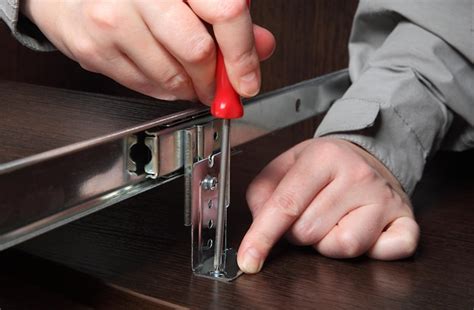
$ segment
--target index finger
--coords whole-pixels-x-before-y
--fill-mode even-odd
[[[246,0],[189,0],[188,3],[196,14],[204,20],[213,26],[215,36],[223,55],[227,72],[230,80],[235,90],[241,95],[245,97],[250,97],[256,95],[260,88],[260,75],[259,58],[255,47],[253,26]]]
[[[331,182],[332,178],[331,168],[315,165],[314,160],[314,153],[309,152],[298,159],[295,164],[288,172],[278,185],[274,192],[264,205],[259,213],[255,218],[249,230],[243,240],[239,249],[238,258],[238,262],[241,269],[247,273],[255,273],[260,270],[266,257],[273,246],[290,227],[322,189]]]

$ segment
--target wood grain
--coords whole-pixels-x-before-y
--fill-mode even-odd
[[[255,309],[278,308],[353,308],[376,309],[384,308],[423,309],[470,309],[474,304],[474,231],[472,223],[474,216],[474,168],[468,165],[474,152],[457,154],[440,154],[430,166],[415,194],[413,201],[422,232],[420,248],[413,258],[395,262],[381,262],[364,258],[345,260],[333,260],[318,255],[310,248],[292,246],[283,241],[276,247],[261,273],[253,276],[245,275],[229,284],[194,277],[190,271],[189,230],[183,227],[180,204],[183,194],[179,187],[171,184],[155,190],[28,242],[23,249],[91,275],[108,283],[136,291],[141,294],[187,307],[198,308],[251,308]],[[251,220],[243,198],[246,186],[261,165],[275,155],[275,148],[259,158],[252,167],[247,164],[255,159],[253,149],[268,149],[287,138],[285,131],[273,136],[248,145],[242,154],[233,160],[232,201],[229,217],[232,244],[237,246]]]
[[[12,251],[0,254],[1,265],[7,266],[10,282],[0,284],[0,303],[26,306],[19,294],[38,298],[38,306],[53,304],[52,308],[86,307],[101,308],[151,308],[174,307],[209,308],[336,308],[471,309],[474,305],[474,208],[474,172],[471,164],[473,152],[461,154],[440,154],[428,169],[413,199],[422,234],[420,248],[413,258],[397,262],[379,262],[364,258],[349,260],[335,260],[324,258],[308,248],[294,247],[283,241],[276,247],[261,273],[254,276],[243,276],[233,283],[225,284],[194,277],[190,271],[189,230],[182,226],[183,181],[171,183],[38,238],[24,245],[22,249],[63,265],[56,265]],[[262,65],[264,92],[347,67],[347,41],[357,1],[333,0],[254,0],[252,11],[255,22],[271,29],[277,38],[278,45],[273,57]],[[17,44],[2,26],[0,37],[3,45],[0,51],[0,78],[105,94],[140,97],[102,76],[84,71],[76,64],[58,53],[35,53]],[[232,168],[232,205],[229,216],[232,244],[237,247],[251,220],[245,201],[245,189],[255,174],[275,156],[303,139],[311,137],[318,122],[313,119],[242,147],[243,153],[234,158]],[[102,118],[109,117],[105,110],[89,112],[100,121],[90,123],[91,135],[102,129],[113,130],[120,122],[120,116],[108,125]],[[123,111],[132,114],[159,113],[151,106],[138,105],[136,110]],[[121,112],[121,104],[106,106],[111,114]],[[5,288],[19,278],[14,290]]]
[[[5,309],[104,309],[116,309],[120,310],[131,309],[184,309],[178,305],[134,292],[124,288],[108,284],[100,280],[57,264],[28,255],[15,250],[6,250],[0,257],[0,270],[2,277],[0,284],[0,308]],[[22,268],[10,268],[21,264]]]
[[[0,154],[0,164],[91,139],[107,135],[186,110],[204,111],[206,108],[200,104],[180,101],[170,102],[151,99],[125,98],[64,89],[60,89],[7,81],[0,81],[0,143],[2,147]]]
[[[142,102],[115,98],[102,98],[104,108],[88,108],[88,99],[98,100],[103,95],[82,94],[71,91],[57,92],[55,94],[46,88],[24,87],[20,90],[3,81],[0,85],[0,92],[3,99],[0,105],[0,122],[10,129],[0,131],[0,142],[5,150],[0,162],[16,159],[105,132],[126,126],[122,119],[134,119],[141,121],[185,108],[184,105],[153,104],[153,100],[147,99]],[[262,64],[262,92],[269,91],[347,67],[348,57],[347,46],[353,15],[358,1],[352,0],[300,0],[296,1],[278,0],[256,0],[251,3],[254,22],[271,29],[277,40],[277,46],[272,58]],[[29,50],[16,42],[5,25],[0,24],[0,41],[2,45],[0,52],[0,80],[9,80],[90,92],[104,94],[144,98],[103,76],[83,70],[79,65],[58,52],[40,53]],[[311,137],[315,130],[315,121],[307,121],[290,129],[295,137]],[[58,110],[54,113],[44,113],[52,107]],[[81,106],[80,111],[74,108]]]

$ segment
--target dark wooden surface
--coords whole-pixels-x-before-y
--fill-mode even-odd
[[[25,244],[23,249],[92,276],[105,284],[139,293],[138,301],[146,296],[180,306],[195,308],[337,308],[392,309],[471,309],[474,305],[474,214],[474,169],[470,162],[474,153],[441,153],[429,167],[413,198],[416,214],[422,230],[420,247],[413,258],[395,262],[381,262],[363,258],[348,260],[335,260],[322,257],[309,248],[291,246],[283,241],[277,246],[260,274],[244,276],[229,284],[194,277],[190,271],[189,230],[182,226],[181,201],[183,194],[179,187],[169,184],[47,234]],[[243,153],[234,158],[232,169],[233,185],[230,215],[231,243],[236,246],[250,223],[250,216],[245,204],[244,190],[254,173],[277,152],[290,144],[287,133],[281,132],[246,146]],[[52,293],[64,295],[91,306],[90,291],[85,288],[67,289],[74,277],[58,278],[57,273],[46,264],[42,273],[47,275],[35,283],[47,283]],[[96,298],[108,299],[109,293],[103,289],[98,291]],[[256,149],[267,149],[266,154],[255,159]],[[11,267],[21,273],[24,268],[20,264]],[[0,256],[18,255],[12,250]],[[253,160],[252,168],[248,163]]]
[[[112,285],[92,277],[46,260],[39,259],[30,255],[13,250],[0,254],[0,270],[1,274],[0,295],[0,308],[5,309],[108,309],[126,310],[131,309],[171,309],[182,308],[178,305],[135,292],[125,288]],[[21,264],[22,268],[15,268]]]
[[[352,260],[335,260],[324,258],[308,248],[293,247],[282,241],[275,249],[261,273],[254,276],[243,276],[233,283],[225,284],[194,277],[190,270],[189,230],[182,226],[182,181],[173,182],[31,241],[20,248],[0,253],[0,305],[1,309],[58,308],[101,308],[112,309],[184,307],[199,308],[273,308],[472,309],[474,305],[474,179],[472,160],[474,152],[460,154],[441,154],[429,168],[413,199],[417,217],[422,229],[420,248],[412,259],[396,262],[380,262],[363,258]],[[356,2],[341,0],[254,0],[252,10],[255,21],[270,28],[276,34],[278,45],[274,57],[263,65],[263,90],[267,91],[339,69],[347,66],[347,41]],[[81,70],[79,66],[57,53],[45,54],[31,52],[10,39],[4,27],[0,28],[0,78],[101,93],[140,97],[104,77]],[[232,168],[232,205],[229,217],[232,243],[237,247],[251,220],[245,202],[245,189],[252,178],[270,159],[295,143],[311,136],[317,121],[306,122],[243,147],[243,153],[234,158]],[[20,250],[44,257],[47,261],[23,254]],[[48,135],[46,126],[41,134]]]
[[[307,79],[347,67],[348,56],[347,51],[347,42],[351,28],[352,18],[357,4],[357,0],[299,0],[295,1],[281,0],[252,0],[252,16],[255,22],[270,29],[274,33],[277,40],[277,47],[272,58],[264,63],[262,68],[263,84],[263,91],[272,90]],[[111,94],[126,95],[134,94],[101,75],[84,71],[76,64],[59,53],[36,53],[20,45],[11,37],[6,26],[0,23],[0,79],[12,80],[50,86]]]
[[[324,258],[310,249],[290,246],[283,241],[276,248],[261,273],[254,276],[245,275],[229,285],[194,277],[190,271],[189,230],[182,226],[182,181],[171,183],[38,238],[23,246],[23,250],[45,257],[48,261],[21,252],[19,248],[0,253],[0,309],[86,309],[90,308],[115,309],[149,309],[182,306],[196,308],[302,308],[471,309],[474,305],[474,174],[471,154],[441,154],[428,170],[414,197],[414,204],[422,232],[420,248],[412,259],[396,262],[378,262],[363,258],[343,261]],[[347,66],[347,41],[356,1],[332,0],[255,0],[253,6],[254,20],[272,29],[279,43],[274,57],[263,65],[263,90],[270,90],[342,68]],[[83,71],[79,66],[57,53],[34,53],[18,45],[1,26],[0,31],[0,79],[12,80],[93,92],[131,96],[137,96],[104,77]],[[243,147],[243,153],[233,159],[232,206],[229,215],[232,245],[237,246],[251,221],[244,199],[245,188],[257,171],[274,156],[290,146],[311,135],[317,122],[307,122]],[[44,126],[44,131],[37,133],[46,136],[48,132]]]
[[[126,98],[47,87],[7,81],[0,81],[0,144],[2,148],[0,154],[0,165],[9,161],[22,158],[76,143],[107,135],[180,112],[187,110],[192,111],[205,111],[205,107],[197,103],[183,102],[167,102],[150,99]]]
[[[7,83],[0,84],[0,100],[8,96],[9,105],[0,104],[0,120],[3,128],[0,132],[0,141],[4,149],[0,156],[0,163],[26,156],[76,141],[126,127],[140,121],[148,120],[185,108],[185,105],[169,105],[157,104],[154,108],[151,100],[119,100],[97,95],[104,103],[102,108],[89,109],[87,99],[95,96],[91,94],[79,94],[70,90],[78,90],[127,97],[143,97],[124,88],[104,76],[82,70],[80,66],[58,52],[48,53],[38,53],[23,47],[14,40],[6,26],[0,23],[0,79],[70,89],[61,93],[54,94],[46,88],[41,89],[33,87],[25,89],[18,95],[19,90]],[[269,91],[347,67],[348,58],[347,45],[353,15],[357,4],[356,0],[299,0],[294,2],[285,0],[254,0],[252,6],[252,14],[255,22],[272,30],[277,40],[277,47],[272,58],[262,64],[262,92]],[[292,128],[292,136],[311,136],[315,129],[315,123],[310,120]],[[36,92],[35,102],[42,102],[33,106],[29,101]],[[58,111],[53,114],[44,112],[50,110],[52,105]]]

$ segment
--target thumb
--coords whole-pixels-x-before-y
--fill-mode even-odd
[[[395,260],[405,258],[413,255],[416,249],[419,240],[420,230],[418,225],[412,217],[400,217],[393,221],[387,229],[383,232],[367,254],[374,259],[385,260]]]

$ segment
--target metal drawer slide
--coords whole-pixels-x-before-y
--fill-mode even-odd
[[[202,106],[192,105],[183,105],[183,110],[158,117],[153,116],[132,119],[128,110],[137,106],[152,115],[153,108],[160,104],[155,101],[141,101],[101,96],[89,97],[71,92],[70,97],[77,101],[69,106],[67,102],[60,103],[72,112],[70,124],[85,135],[91,118],[98,117],[106,104],[120,105],[120,109],[114,117],[102,121],[108,124],[107,130],[85,138],[23,157],[11,159],[0,151],[0,180],[0,251],[26,240],[182,176],[186,174],[185,222],[188,226],[191,222],[191,171],[193,163],[209,157],[219,149],[218,125]],[[335,100],[341,96],[350,84],[347,71],[344,70],[269,93],[245,102],[245,117],[234,122],[231,140],[234,147],[280,129],[325,112]],[[44,102],[25,102],[21,97],[22,86],[14,86],[19,88],[16,108],[21,107],[26,111],[34,110],[34,104],[41,105],[40,109],[45,109]],[[9,125],[12,118],[4,119],[0,113],[0,122],[9,130],[18,129],[23,120],[21,115]],[[0,111],[13,111],[10,115],[16,115],[12,101],[4,100],[0,94]],[[4,145],[10,143],[16,147],[22,140],[12,136],[13,141],[0,141]],[[61,132],[54,123],[56,132],[56,139]],[[75,113],[80,116],[81,121],[74,120]],[[55,90],[47,89],[48,94],[55,94]],[[2,87],[12,88],[11,83]],[[171,104],[163,102],[165,107]],[[85,103],[83,107],[76,103]],[[55,111],[53,103],[51,113]],[[23,132],[28,138],[29,132]]]

